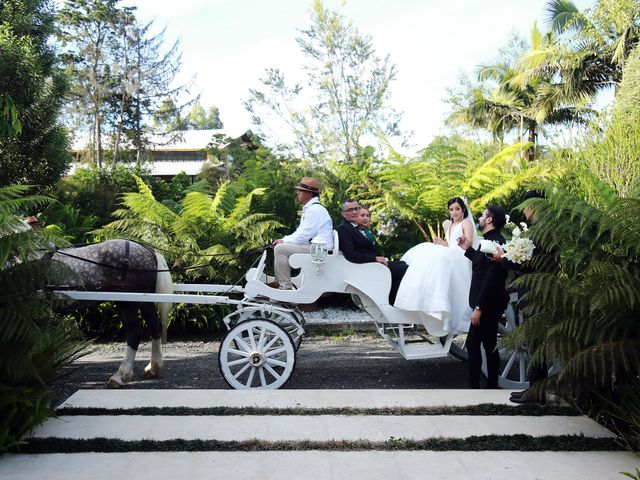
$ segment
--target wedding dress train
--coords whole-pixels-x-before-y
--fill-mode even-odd
[[[464,252],[457,244],[457,240],[462,234],[462,222],[447,231],[445,237],[449,247],[439,245],[429,242],[419,244],[407,251],[402,258],[409,266],[400,285],[394,306],[404,310],[419,312],[421,316],[434,318],[442,322],[446,330],[454,334],[465,333],[469,330],[471,310],[468,301],[472,269],[471,261],[464,256]],[[477,243],[474,225],[474,244]]]

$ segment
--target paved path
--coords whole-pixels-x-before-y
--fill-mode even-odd
[[[225,478],[233,479],[258,478],[266,480],[304,477],[310,479],[497,479],[523,480],[532,479],[622,479],[621,471],[634,471],[640,464],[640,458],[630,452],[557,452],[485,451],[479,446],[478,451],[382,450],[337,451],[328,449],[285,451],[231,451],[20,454],[0,456],[0,479],[88,479],[95,480],[119,478],[189,480]],[[366,440],[384,442],[392,437],[419,440],[450,438],[467,438],[473,435],[513,435],[522,433],[532,436],[580,435],[587,438],[606,439],[614,435],[598,424],[583,416],[377,415],[321,415],[316,410],[313,415],[188,415],[178,416],[156,415],[66,415],[48,421],[33,431],[33,437],[149,439],[162,440],[181,438],[227,442],[248,440],[258,445],[270,442],[311,440],[319,442]],[[80,390],[61,406],[75,408],[108,408],[163,407],[214,408],[218,407],[293,408],[297,410],[344,407],[374,409],[391,407],[400,408],[477,405],[487,403],[506,405],[509,391],[422,390],[290,390],[246,392],[219,390]]]

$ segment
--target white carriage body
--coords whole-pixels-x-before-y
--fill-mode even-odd
[[[290,362],[295,363],[295,354],[304,333],[305,318],[295,305],[313,303],[326,293],[350,294],[356,304],[370,316],[378,332],[405,358],[409,360],[445,357],[455,346],[452,342],[455,335],[444,329],[443,322],[419,312],[401,310],[389,304],[388,297],[391,284],[391,274],[387,267],[379,263],[356,264],[349,262],[339,250],[338,236],[334,230],[334,250],[327,255],[323,264],[314,263],[310,254],[293,254],[288,261],[292,267],[301,271],[292,280],[296,290],[282,290],[266,285],[276,279],[263,274],[268,251],[263,252],[256,268],[252,268],[245,274],[246,286],[201,284],[174,284],[174,294],[75,291],[71,290],[55,290],[56,295],[79,300],[189,303],[194,304],[233,304],[238,308],[223,319],[229,331],[221,345],[219,355],[220,367],[227,383],[234,388],[278,388],[285,384],[293,368]],[[524,385],[524,362],[520,361],[521,381],[516,385],[507,383],[507,388],[517,388]],[[248,368],[248,378],[239,383],[237,378]],[[281,367],[287,378],[272,369],[273,365]],[[238,364],[242,365],[241,371],[231,368]],[[242,298],[232,298],[228,295],[242,295]],[[269,374],[276,379],[269,383]],[[265,348],[277,353],[265,353]],[[254,373],[257,384],[253,387]]]
[[[314,302],[326,292],[351,294],[356,304],[370,315],[378,331],[405,359],[437,358],[447,356],[453,335],[443,328],[443,323],[435,318],[422,315],[418,312],[402,310],[389,304],[388,297],[391,284],[391,274],[387,267],[377,262],[357,264],[348,261],[340,251],[337,232],[334,231],[334,251],[328,254],[324,263],[320,265],[313,262],[310,254],[295,254],[291,256],[289,262],[292,268],[300,269],[300,274],[292,279],[296,290],[280,290],[266,285],[274,279],[263,274],[265,254],[256,268],[249,271],[246,277],[245,298],[255,301],[267,299],[285,304],[308,304]],[[417,331],[419,326],[423,327],[422,337],[424,341],[407,343],[406,339],[407,333]],[[448,337],[444,344],[439,341],[427,341],[425,334],[435,337]]]

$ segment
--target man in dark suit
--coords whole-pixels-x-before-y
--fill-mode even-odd
[[[400,282],[408,267],[407,263],[389,261],[384,256],[380,256],[375,247],[362,233],[357,223],[360,207],[356,201],[351,199],[347,199],[342,202],[342,215],[345,221],[336,228],[339,239],[339,247],[347,260],[354,263],[365,263],[376,262],[381,263],[389,268],[391,273],[391,286],[389,294],[389,303],[393,306]]]
[[[535,403],[542,399],[536,397],[536,388],[532,388],[536,383],[543,382],[548,378],[548,366],[545,361],[540,363],[529,365],[529,387],[523,391],[517,392],[513,392],[510,397],[511,402],[520,404]],[[516,272],[516,278],[523,275],[535,272],[531,261],[524,264],[517,264],[512,262],[505,258],[502,249],[498,248],[496,253],[491,259],[499,263],[508,270],[512,270]],[[539,190],[529,190],[524,195],[522,200],[524,202],[530,199],[545,198],[544,192]],[[530,223],[534,223],[536,218],[532,205],[529,205],[522,210],[526,220]],[[522,300],[527,290],[521,286],[518,289],[518,297],[520,300],[517,307],[522,311],[526,307],[526,303]],[[542,253],[539,248],[535,248],[533,252],[534,257]]]
[[[480,348],[481,343],[485,350],[487,363],[487,388],[498,388],[498,381],[500,357],[496,349],[498,324],[509,301],[509,296],[506,290],[506,281],[507,271],[482,252],[473,248],[463,235],[459,241],[461,248],[465,249],[465,256],[472,261],[472,278],[469,295],[469,304],[473,311],[471,318],[471,323],[467,337],[466,344],[469,356],[469,387],[478,389],[482,361]],[[488,205],[477,223],[482,231],[484,239],[504,244],[505,240],[500,232],[506,221],[504,210],[496,205]]]

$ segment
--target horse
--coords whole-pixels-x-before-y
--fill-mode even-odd
[[[65,265],[70,272],[69,284],[62,288],[98,291],[132,292],[139,293],[173,293],[173,283],[166,261],[162,255],[151,248],[128,239],[115,239],[80,247],[57,250],[50,256],[50,260]],[[173,303],[158,303],[159,316],[154,304],[146,302],[128,302],[116,301],[115,305],[123,322],[127,346],[127,351],[116,373],[109,378],[108,385],[113,388],[122,387],[134,378],[134,361],[143,333],[137,314],[140,309],[143,318],[150,329],[152,340],[151,358],[143,373],[144,378],[154,378],[160,375],[163,368],[162,337],[166,330],[167,319]]]

